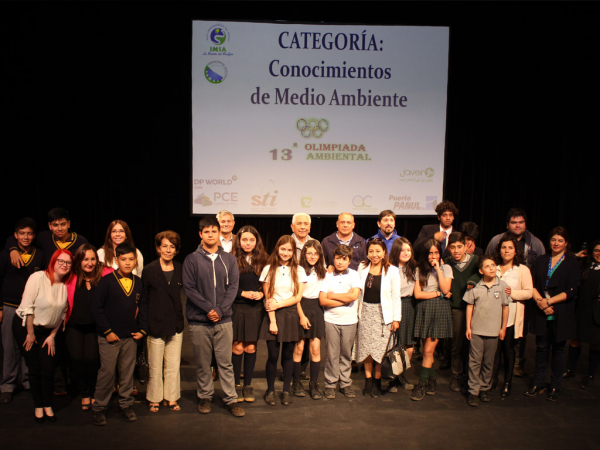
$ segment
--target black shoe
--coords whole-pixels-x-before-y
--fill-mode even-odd
[[[580,386],[581,389],[589,389],[593,384],[593,379],[594,377],[589,375],[585,375],[582,379]]]
[[[300,373],[300,380],[310,380],[310,377],[306,374],[307,373],[303,371],[303,372]]]
[[[399,381],[398,383],[398,377],[395,378],[389,381],[386,389],[388,393],[397,393],[398,391],[397,383],[398,385]]]
[[[276,399],[275,392],[273,391],[269,391],[264,393],[264,399],[267,405],[271,406],[275,406],[276,404]]]
[[[312,380],[309,384],[309,391],[310,397],[314,400],[322,399],[323,395],[319,389],[319,387],[318,382],[314,382]]]
[[[461,379],[457,376],[453,376],[452,380],[449,386],[450,390],[451,390],[454,392],[460,392],[461,390]]]
[[[355,391],[350,387],[352,386],[346,386],[348,387],[340,388],[340,393],[341,393],[348,398],[355,398],[356,396]]]
[[[563,373],[563,379],[567,379],[574,378],[576,375],[574,370],[568,369]]]
[[[545,387],[535,386],[531,386],[524,394],[524,395],[533,397],[534,396],[538,395],[538,394],[543,392],[546,388]]]
[[[557,401],[559,396],[559,389],[550,389],[547,395],[547,400],[552,401]]]
[[[242,385],[236,385],[235,387],[237,398],[237,402],[243,402],[244,400],[243,389]]]
[[[94,411],[93,419],[94,425],[99,426],[106,426],[107,424],[106,417],[104,411]]]
[[[40,424],[44,423],[46,417],[44,412],[42,416],[43,417],[37,417],[34,412],[34,418],[35,422],[36,422]]]
[[[381,394],[381,379],[374,379],[373,382],[373,386],[371,392],[371,397],[374,398],[378,398]]]
[[[446,361],[445,361],[439,365],[439,370],[447,370],[451,368],[451,366],[450,362]]]
[[[335,389],[333,388],[325,388],[324,393],[324,397],[327,399],[334,399],[336,395],[335,393]]]
[[[406,390],[413,390],[415,387],[415,385],[409,382],[406,378],[404,373],[397,378],[397,382],[399,383],[399,386]]]
[[[289,406],[292,402],[293,401],[292,397],[289,392],[285,391],[283,391],[281,401],[282,405],[287,406]]]
[[[429,395],[435,395],[436,391],[437,381],[436,377],[430,377],[426,386],[425,394]]]
[[[479,405],[479,398],[476,396],[472,394],[470,394],[467,401],[469,406],[474,407],[478,407]]]
[[[243,389],[243,400],[246,402],[253,402],[255,401],[255,397],[253,393],[253,386],[249,385],[250,386],[244,386]]]
[[[305,397],[306,395],[306,391],[305,391],[301,380],[295,380],[294,378],[291,389],[291,393],[295,396],[300,397]]]
[[[124,417],[127,422],[133,422],[137,420],[137,416],[136,414],[131,407],[128,407],[121,410]]]
[[[227,404],[226,407],[229,411],[234,417],[243,417],[245,416],[245,412],[242,407],[237,404],[237,402],[233,402],[235,403]]]
[[[501,391],[501,397],[505,398],[506,397],[510,396],[511,390],[511,383],[505,383],[504,386]]]
[[[410,398],[414,401],[418,401],[422,400],[425,396],[425,394],[426,384],[419,382],[415,388],[414,389]]]
[[[211,412],[211,404],[212,400],[210,399],[199,399],[199,400],[197,408],[198,412],[203,414],[207,414]]]
[[[57,420],[57,418],[55,414],[51,415],[47,415],[45,411],[44,410],[44,414],[49,423],[55,423]]]
[[[480,391],[479,395],[479,399],[483,402],[489,402],[491,399],[489,395],[489,391]]]
[[[13,398],[13,393],[11,392],[3,392],[5,393],[0,394],[0,403],[5,404],[7,404],[11,402]]]

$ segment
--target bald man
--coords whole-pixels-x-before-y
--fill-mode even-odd
[[[327,266],[333,265],[334,254],[334,250],[338,245],[343,244],[348,245],[353,251],[353,256],[349,267],[356,271],[361,261],[366,260],[366,242],[364,238],[353,232],[355,226],[354,217],[352,214],[345,212],[339,215],[336,224],[338,231],[328,236],[322,241],[322,245],[325,256],[325,261]]]

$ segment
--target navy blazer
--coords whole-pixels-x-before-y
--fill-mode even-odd
[[[184,327],[184,323],[182,307],[181,292],[183,286],[182,279],[182,264],[176,261],[173,261],[174,268],[172,280],[169,284],[162,270],[159,259],[156,260],[145,266],[142,275],[142,279],[148,303],[148,313],[149,335],[156,338],[167,338],[183,331]]]

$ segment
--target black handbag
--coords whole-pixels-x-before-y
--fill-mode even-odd
[[[145,384],[149,379],[149,367],[147,355],[147,349],[146,342],[145,338],[140,341],[140,350],[139,350],[136,362],[136,369],[138,378],[141,384]]]
[[[411,367],[410,362],[405,347],[399,343],[398,331],[391,333],[382,362],[381,372],[382,378],[393,379],[398,376]]]

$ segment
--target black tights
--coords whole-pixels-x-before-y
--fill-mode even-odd
[[[283,390],[285,392],[289,392],[290,390],[293,368],[293,354],[295,346],[295,342],[287,342],[281,343],[273,340],[271,341],[267,341],[268,357],[266,365],[266,375],[268,386],[268,391],[274,391],[274,385],[276,377],[277,367],[277,362],[279,358],[280,347],[282,343],[282,363],[284,379]]]
[[[514,325],[506,328],[506,334],[504,340],[499,340],[494,362],[493,375],[493,379],[497,382],[501,356],[504,358],[504,383],[512,383],[513,370],[515,362],[515,355],[516,357],[515,347],[517,342],[514,338]]]

